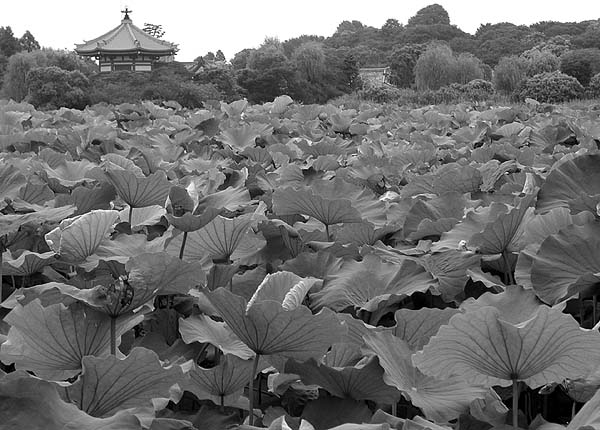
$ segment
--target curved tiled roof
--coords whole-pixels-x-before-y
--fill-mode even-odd
[[[173,55],[176,50],[176,44],[171,43],[154,37],[148,34],[138,27],[134,25],[130,19],[127,17],[122,20],[120,25],[106,33],[94,39],[88,41],[82,44],[77,44],[75,50],[80,55],[104,53],[143,52],[161,55]]]

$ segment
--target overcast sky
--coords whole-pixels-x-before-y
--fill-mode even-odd
[[[395,18],[403,24],[421,8],[436,2],[448,11],[451,22],[472,35],[482,23],[511,22],[515,24],[527,24],[548,20],[567,22],[600,18],[600,1],[594,0],[534,0],[394,0],[217,0],[112,0],[96,1],[72,0],[0,0],[0,26],[10,26],[18,38],[28,29],[42,46],[73,50],[75,44],[97,37],[118,25],[122,17],[121,11],[126,5],[133,11],[131,15],[134,24],[141,28],[146,23],[161,24],[165,32],[164,39],[179,45],[180,50],[175,59],[182,61],[191,61],[198,56],[221,49],[229,60],[243,48],[257,48],[266,36],[278,37],[281,41],[304,34],[331,36],[339,23],[345,20],[358,20],[367,25],[380,28],[388,18]]]

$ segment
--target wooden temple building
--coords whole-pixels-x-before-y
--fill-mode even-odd
[[[151,71],[156,61],[168,62],[173,61],[177,49],[177,45],[152,36],[133,24],[129,16],[132,11],[126,8],[120,25],[100,36],[81,44],[77,44],[75,51],[82,56],[93,57],[98,60],[100,72],[109,72],[122,70],[133,71]]]

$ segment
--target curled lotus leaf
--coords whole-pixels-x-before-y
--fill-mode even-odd
[[[453,316],[447,325],[442,326],[437,333],[422,350],[416,353],[413,360],[419,369],[425,373],[440,378],[458,376],[476,384],[509,386],[513,380],[522,381],[534,388],[553,382],[584,377],[592,371],[592,366],[600,361],[600,333],[580,328],[578,324],[571,316],[554,309],[541,305],[535,315],[526,321],[515,324],[501,319],[502,315],[498,308],[485,306],[476,310]]]
[[[39,271],[44,267],[53,263],[55,259],[55,252],[36,253],[28,250],[25,250],[16,257],[7,251],[2,256],[2,274],[5,276],[28,276]]]
[[[138,208],[155,205],[164,206],[172,184],[168,181],[164,171],[158,171],[147,177],[140,178],[133,173],[127,170],[107,169],[105,174],[109,181],[115,188],[119,196],[131,207]]]

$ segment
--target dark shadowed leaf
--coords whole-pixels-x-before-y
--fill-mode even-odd
[[[60,398],[56,385],[36,378],[19,371],[6,376],[0,379],[0,420],[3,430],[82,430],[143,430],[139,420],[133,415],[127,412],[121,412],[106,418],[99,418],[93,417],[80,410],[74,404],[66,402]]]

